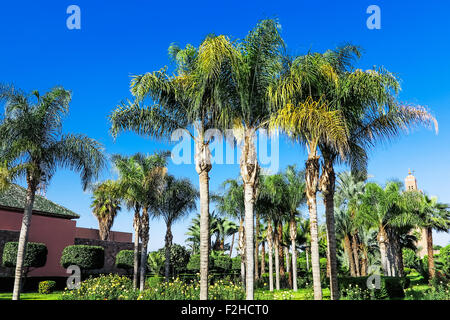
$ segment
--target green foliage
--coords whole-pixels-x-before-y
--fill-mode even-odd
[[[264,289],[268,290],[269,288],[269,273],[263,273],[259,279],[255,282],[255,287],[259,289]],[[280,276],[280,289],[288,289],[290,288],[289,283],[289,273],[286,272],[284,276]],[[273,280],[274,286],[275,288],[275,283],[276,275],[277,274],[273,273]]]
[[[24,260],[24,267],[30,267],[37,268],[45,266],[48,252],[46,245],[42,243],[27,242],[26,253]],[[18,246],[18,242],[9,242],[4,244],[3,258],[2,260],[5,267],[14,267],[16,266]]]
[[[163,282],[155,283],[155,285],[145,290],[139,294],[138,300],[199,300],[200,289],[198,281],[194,281],[190,283],[187,283],[177,278],[170,282]],[[243,300],[245,297],[245,290],[241,287],[229,281],[223,280],[219,280],[209,286],[208,295],[208,300]]]
[[[86,270],[99,269],[103,267],[104,263],[104,248],[99,246],[77,245],[73,245],[71,246],[67,246],[63,251],[60,263],[65,269],[71,265],[75,265],[79,266],[82,270]]]
[[[163,280],[164,282],[164,277],[159,276],[155,275],[155,276],[148,277],[146,280],[146,288],[152,288],[158,286]]]
[[[190,254],[188,250],[183,246],[178,244],[173,244],[171,245],[170,254],[170,270],[173,270],[175,274],[179,274],[180,273],[186,271],[188,262],[190,258]],[[158,252],[163,257],[163,261],[165,261],[165,248],[161,248]]]
[[[450,245],[446,245],[448,246],[441,248],[438,257],[439,261],[442,265],[442,270],[447,277],[450,277]]]
[[[147,266],[153,275],[157,276],[162,274],[165,259],[163,254],[159,251],[149,252],[147,259]]]
[[[41,294],[49,294],[53,292],[56,286],[56,282],[54,281],[41,281],[40,283],[39,281],[38,292]]]
[[[220,255],[217,255],[217,256],[213,258],[213,265],[215,270],[222,272],[226,272],[230,270],[232,266],[232,259],[227,255],[222,255],[224,254]]]
[[[241,270],[241,256],[237,256],[232,258],[232,264],[231,269],[236,272]]]
[[[122,250],[117,253],[115,263],[118,268],[124,269],[128,271],[129,270],[134,268],[134,250]]]
[[[403,250],[403,263],[405,268],[408,268],[415,269],[418,263],[420,263],[420,259],[412,249],[406,248],[404,249]]]
[[[345,299],[347,295],[360,296],[363,300],[376,299],[388,299],[402,298],[405,296],[404,289],[408,288],[410,279],[401,277],[391,277],[381,276],[380,289],[368,289],[367,284],[368,275],[363,277],[339,277],[338,281],[341,295]]]
[[[200,255],[198,254],[194,254],[196,255],[191,255],[189,261],[187,265],[187,269],[190,271],[193,271],[198,272],[200,269]],[[212,266],[213,264],[213,259],[210,255],[209,257],[209,265]]]
[[[128,300],[137,298],[137,293],[133,288],[132,280],[126,277],[111,274],[107,275],[100,275],[99,277],[91,278],[81,282],[79,289],[68,290],[67,287],[62,295],[62,300]]]
[[[446,301],[450,300],[450,283],[445,284],[444,282],[440,282],[429,289],[424,291],[410,290],[406,293],[405,300],[446,300]]]

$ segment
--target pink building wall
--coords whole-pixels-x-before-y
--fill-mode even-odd
[[[48,250],[47,261],[44,267],[31,270],[28,275],[38,277],[45,277],[68,276],[65,269],[60,265],[60,261],[63,249],[70,245],[74,245],[76,238],[99,240],[99,233],[97,229],[82,228],[76,227],[76,221],[62,218],[42,216],[42,215],[33,214],[30,228],[28,241],[33,242],[37,242],[46,244]],[[20,232],[23,214],[24,213],[0,209],[0,230],[4,230]],[[132,243],[132,234],[123,232],[111,232],[110,237],[110,241],[128,243]]]
[[[45,243],[48,250],[47,261],[44,267],[29,271],[29,276],[67,276],[66,270],[60,266],[60,260],[63,249],[67,246],[74,244],[76,229],[76,221],[66,219],[43,216],[33,214],[28,239],[31,242]],[[11,211],[0,210],[0,230],[20,231],[23,214]]]

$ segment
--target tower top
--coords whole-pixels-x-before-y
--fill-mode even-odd
[[[415,177],[415,176],[412,175],[411,169],[409,169],[409,173],[407,177],[405,179],[405,187],[407,191],[419,190],[418,189],[417,185],[417,181]]]

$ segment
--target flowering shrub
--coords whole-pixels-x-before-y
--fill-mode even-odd
[[[405,298],[407,300],[450,300],[450,283],[444,284],[446,283],[441,282],[440,283],[435,285],[431,288],[424,292],[419,292],[412,290],[408,291]]]
[[[363,289],[357,285],[352,286],[350,283],[347,289],[341,290],[341,300],[374,300],[375,298],[374,292],[373,290]]]
[[[163,282],[159,283],[139,294],[138,300],[199,300],[200,294],[199,282],[186,283],[177,278],[170,282]],[[243,288],[229,281],[224,280],[220,280],[209,286],[208,295],[208,300],[241,300],[245,298],[245,292]]]
[[[49,294],[53,292],[56,286],[56,282],[54,281],[40,281],[38,287],[38,292],[41,294]]]
[[[62,300],[199,300],[200,294],[199,282],[186,283],[178,278],[170,282],[161,281],[152,283],[152,286],[147,288],[142,292],[134,290],[132,282],[129,278],[111,274],[109,275],[102,275],[96,278],[90,278],[82,282],[79,289],[71,290],[66,289],[62,295]],[[241,300],[245,298],[245,292],[243,288],[230,281],[220,280],[209,287],[208,299],[213,300]]]
[[[62,300],[132,300],[137,298],[137,294],[133,288],[132,280],[126,277],[117,275],[110,274],[108,275],[101,275],[95,278],[90,278],[82,282],[79,289],[69,290],[66,288],[62,295]]]

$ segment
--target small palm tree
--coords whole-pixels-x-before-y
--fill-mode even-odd
[[[118,183],[116,181],[108,180],[93,188],[93,196],[94,200],[91,206],[94,215],[97,219],[99,223],[99,231],[100,239],[105,241],[109,239],[110,231],[114,222],[115,217],[121,209],[120,205],[121,197]]]
[[[139,287],[140,291],[144,290],[146,267],[147,248],[149,237],[149,224],[150,216],[155,213],[157,206],[157,200],[162,191],[165,176],[167,171],[166,167],[169,154],[168,152],[160,152],[150,156],[148,156],[138,153],[129,158],[118,155],[113,156],[113,160],[119,172],[119,179],[124,199],[130,209],[132,206],[135,210],[134,227],[141,240]],[[138,253],[139,245],[135,237],[135,260],[139,257]],[[138,278],[136,274],[134,280],[135,284]],[[135,263],[135,268],[139,264]]]
[[[163,219],[166,225],[165,248],[165,275],[166,281],[169,281],[170,271],[170,248],[171,250],[173,236],[171,230],[172,225],[178,220],[188,215],[191,211],[196,209],[196,200],[198,196],[198,192],[188,179],[177,179],[171,175],[167,175],[165,178],[164,187],[157,201],[156,211],[155,216]]]
[[[27,185],[27,193],[25,201],[25,206],[19,238],[14,287],[12,299],[19,300],[23,273],[23,267],[28,236],[36,190],[41,185],[47,186],[58,168],[66,168],[81,173],[82,186],[85,190],[91,181],[96,177],[105,164],[102,146],[96,141],[84,135],[78,134],[62,134],[63,118],[67,115],[72,93],[58,86],[42,96],[37,90],[27,94],[11,86],[0,85],[0,100],[5,101],[5,113],[0,125],[0,134],[2,138],[0,142],[0,163],[5,164],[4,168],[8,168],[8,178],[12,181],[20,177],[25,177]]]

